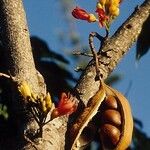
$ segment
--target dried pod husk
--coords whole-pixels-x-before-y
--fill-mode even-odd
[[[95,125],[91,122],[88,124],[89,125],[85,127],[82,132],[78,140],[80,142],[80,146],[81,144],[83,148],[84,147],[85,148],[89,143],[90,142],[94,139],[96,132],[97,134],[97,129]]]
[[[105,110],[102,115],[102,122],[105,123],[111,123],[113,125],[117,126],[121,125],[121,116],[119,112],[119,111],[111,109],[107,109],[109,110]]]
[[[83,140],[84,142],[85,140],[85,136],[83,136],[83,131],[89,124],[89,123],[96,114],[99,108],[99,107],[104,99],[105,99],[106,95],[104,83],[102,82],[101,86],[99,88],[98,92],[89,100],[87,105],[84,109],[83,111],[72,126],[70,130],[70,142],[69,142],[70,144],[68,149],[75,150],[77,150],[84,146],[85,146],[85,142],[83,144]],[[88,137],[89,141],[86,140],[86,144],[88,144],[91,140],[92,139]]]
[[[127,100],[122,94],[110,87],[106,85],[101,81],[101,85],[99,88],[98,92],[89,100],[87,105],[77,119],[73,124],[70,129],[70,140],[69,144],[70,144],[68,149],[74,150],[78,150],[84,146],[84,145],[89,143],[87,139],[90,139],[91,142],[91,138],[87,138],[85,133],[84,133],[88,128],[89,122],[94,121],[93,117],[97,119],[96,114],[100,115],[100,123],[104,112],[110,109],[111,110],[112,108],[115,118],[116,118],[114,122],[113,117],[113,115],[104,114],[104,118],[108,118],[102,122],[99,127],[100,134],[103,133],[101,137],[102,142],[101,140],[102,148],[104,149],[121,150],[125,150],[129,145],[131,143],[133,127],[133,120],[131,111],[130,106]],[[110,139],[110,141],[107,141],[105,137],[106,137],[107,133],[109,133]],[[115,109],[118,113],[114,112]],[[109,102],[110,100],[111,104],[107,102]],[[102,112],[101,110],[102,107]],[[120,122],[121,119],[121,124]]]
[[[100,137],[100,139],[104,146],[108,149],[114,149],[119,141],[120,137],[121,134],[119,129],[116,127],[110,124],[106,124],[102,125],[99,131]]]

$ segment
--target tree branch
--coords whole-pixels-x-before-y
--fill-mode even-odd
[[[119,62],[128,51],[132,44],[136,41],[138,36],[141,31],[143,24],[148,17],[150,13],[150,0],[145,0],[145,2],[133,12],[133,13],[117,31],[112,37],[107,39],[104,43],[101,50],[99,57],[99,61],[101,76],[102,74],[103,79],[106,79],[107,77],[114,69]],[[95,94],[98,89],[100,83],[95,81],[96,72],[95,67],[95,63],[93,59],[88,65],[75,88],[75,89],[78,94],[80,100],[85,104],[87,104],[88,100]]]

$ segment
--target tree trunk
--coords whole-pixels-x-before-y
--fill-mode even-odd
[[[3,43],[5,47],[5,50],[7,54],[8,64],[8,71],[9,69],[11,75],[15,77],[18,81],[25,80],[27,80],[31,84],[34,91],[39,92],[39,89],[37,75],[33,58],[32,53],[31,45],[30,42],[30,38],[26,20],[25,11],[24,13],[23,5],[21,0],[14,0],[16,1],[10,0],[1,0],[0,3],[0,16],[2,29]]]
[[[17,80],[17,84],[24,80],[28,81],[32,87],[33,91],[38,94],[45,93],[45,87],[43,79],[41,84],[34,64],[31,48],[29,33],[26,21],[25,14],[23,7],[22,0],[0,0],[0,21],[2,28],[3,43],[4,43],[6,51],[8,62],[8,69],[10,73]],[[142,6],[135,10],[135,11],[129,18],[117,31],[112,37],[107,39],[104,44],[102,48],[102,52],[99,57],[100,71],[104,80],[111,73],[116,66],[120,60],[127,52],[137,38],[142,28],[144,21],[148,18],[150,11],[150,0],[145,0]],[[66,136],[68,117],[64,116],[65,117],[59,117],[53,120],[44,126],[43,138],[38,138],[33,142],[30,137],[19,139],[20,147],[17,146],[17,142],[13,143],[15,148],[27,150],[28,149],[50,150],[52,149],[57,150],[64,149],[67,138]],[[95,81],[96,72],[95,71],[95,62],[92,60],[88,65],[85,71],[84,71],[75,88],[76,93],[78,98],[86,105],[90,97],[94,95],[98,89],[99,83]],[[23,129],[25,131],[27,130],[30,133],[27,135],[33,134],[32,129],[37,130],[37,126],[34,120],[31,118],[25,122]],[[15,100],[13,96],[13,106],[16,107],[16,103],[18,103],[17,95],[15,95]],[[9,145],[10,139],[6,140],[8,141],[3,141],[3,144],[0,149],[2,149],[4,145]],[[24,107],[23,102],[18,106]],[[21,132],[23,135],[25,132]],[[27,113],[26,115],[22,117],[26,117]],[[12,140],[15,141],[16,139]]]

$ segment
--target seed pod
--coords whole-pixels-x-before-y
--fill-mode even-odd
[[[111,123],[113,125],[117,126],[121,125],[121,117],[120,113],[116,110],[110,109],[106,110],[105,110],[102,115],[102,122],[105,123]]]
[[[123,150],[127,149],[127,148],[131,142],[132,137],[133,125],[133,120],[131,111],[130,106],[127,100],[122,94],[110,87],[106,85],[101,81],[101,85],[99,88],[98,92],[88,101],[87,105],[72,126],[70,132],[70,148],[68,149],[75,150],[79,149],[83,146],[81,142],[84,129],[88,126],[91,121],[95,121],[93,117],[97,119],[101,122],[98,127],[99,129],[100,138],[102,146],[103,149],[118,150]],[[99,115],[100,117],[99,118],[95,115]],[[86,138],[85,136],[84,139]]]
[[[111,149],[115,148],[118,142],[119,142],[120,136],[121,133],[120,133],[119,129],[114,126],[110,124],[105,124],[100,128],[99,135],[100,133],[100,138],[103,144],[107,149]]]

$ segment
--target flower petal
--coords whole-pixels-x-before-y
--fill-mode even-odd
[[[77,19],[86,20],[88,20],[89,16],[89,15],[84,9],[77,7],[72,11],[72,15]]]

